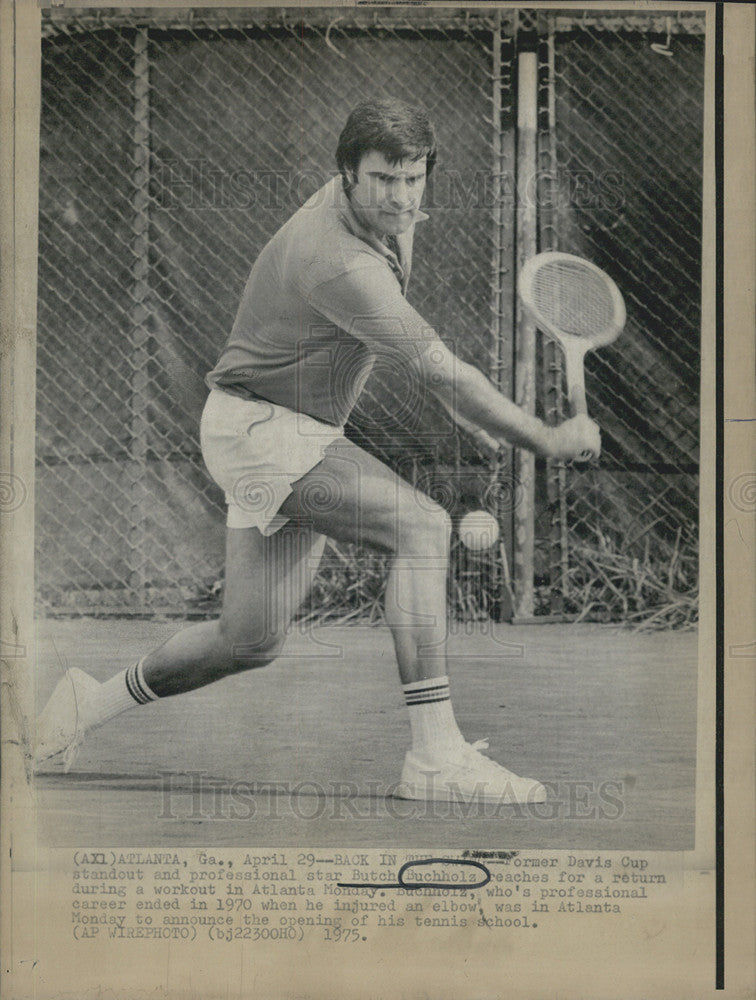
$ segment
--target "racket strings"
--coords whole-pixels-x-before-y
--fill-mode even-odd
[[[590,269],[569,261],[548,262],[535,273],[532,289],[533,304],[542,317],[565,333],[578,337],[591,338],[598,336],[616,323],[615,302],[610,290],[601,276]]]

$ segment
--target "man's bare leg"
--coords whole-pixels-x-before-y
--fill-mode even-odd
[[[307,530],[295,534],[285,528],[266,538],[255,528],[229,529],[227,533],[223,612],[218,620],[198,624],[181,630],[142,660],[144,680],[158,697],[178,694],[206,685],[232,673],[267,665],[280,654],[291,619],[309,592],[325,545],[325,537]]]
[[[127,710],[160,698],[189,691],[233,673],[269,664],[281,651],[289,622],[310,589],[326,540],[308,529],[294,536],[284,530],[266,538],[256,529],[227,529],[227,556],[223,611],[218,621],[201,623],[179,631],[158,649],[101,685],[75,667],[60,681],[38,721],[35,754],[38,763],[63,752],[64,769],[68,769],[85,734]]]
[[[401,479],[379,461],[351,443],[338,442],[328,448],[324,461],[294,486],[293,494],[281,508],[284,513],[337,540],[370,544],[388,550],[393,557],[386,588],[385,605],[387,622],[392,632],[400,677],[409,709],[413,746],[439,751],[466,745],[453,714],[446,668],[446,588],[451,529],[450,518],[442,508]],[[308,509],[307,498],[317,493],[334,501],[322,504],[322,509]]]
[[[450,519],[443,509],[397,476],[377,459],[347,441],[330,445],[323,461],[293,486],[293,492],[283,505],[282,513],[338,541],[366,544],[386,550],[393,555],[385,596],[386,621],[392,631],[400,678],[404,684],[444,675],[446,671],[447,598],[446,594],[451,528]],[[308,500],[318,485],[324,494],[336,494],[334,484],[338,484],[338,501],[323,504],[323,510],[314,510]]]

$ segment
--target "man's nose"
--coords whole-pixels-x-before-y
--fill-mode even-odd
[[[411,201],[410,194],[406,181],[399,179],[392,184],[390,194],[392,204],[397,207],[409,205]]]

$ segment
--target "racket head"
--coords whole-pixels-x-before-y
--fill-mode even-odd
[[[538,254],[528,260],[520,272],[518,289],[523,305],[541,330],[564,344],[571,343],[576,350],[579,343],[583,352],[607,345],[615,340],[625,325],[626,315],[624,300],[614,281],[602,270],[590,261],[571,254],[552,251]]]

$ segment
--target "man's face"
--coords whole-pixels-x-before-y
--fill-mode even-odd
[[[362,156],[356,176],[349,177],[355,183],[348,194],[355,214],[363,226],[378,237],[401,234],[412,225],[423,195],[426,179],[426,156],[414,162],[403,160],[392,165],[382,153],[372,151]]]

